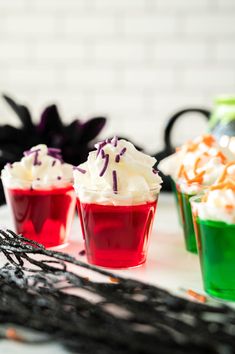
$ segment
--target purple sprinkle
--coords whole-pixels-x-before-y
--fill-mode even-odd
[[[153,167],[152,169],[152,172],[155,174],[159,173],[157,171],[157,169],[156,171]]]
[[[113,190],[116,195],[118,190],[117,183],[117,173],[114,169],[112,172],[113,180]]]
[[[87,171],[86,170],[81,168],[77,166],[78,167],[75,166],[74,165],[73,170],[77,170],[83,174],[85,174]]]
[[[126,148],[125,146],[121,151],[120,154],[120,156],[123,156],[127,149]]]
[[[97,158],[101,150],[101,144],[99,144],[99,146],[97,150],[97,153],[96,158]]]
[[[112,143],[114,147],[117,147],[118,139],[117,135],[116,137],[115,135],[112,140]]]
[[[98,148],[96,157],[98,157],[99,154],[101,150],[106,144],[106,143],[107,142],[103,141],[99,143],[99,147]]]
[[[52,163],[52,167],[56,164],[56,160],[55,159]]]
[[[55,152],[61,154],[61,149],[57,148],[48,148],[48,152],[50,153],[52,153],[50,152],[55,153]]]
[[[40,181],[40,178],[38,176],[37,180]]]
[[[60,152],[56,152],[50,151],[52,152],[48,151],[47,154],[49,156],[55,157],[53,156],[57,157],[55,156],[61,157],[62,156]]]
[[[33,165],[35,166],[39,165],[38,166],[42,164],[43,163],[39,161],[38,158],[38,152],[40,151],[35,151],[34,160]]]
[[[86,253],[86,251],[84,249],[82,250],[78,253],[80,256],[84,256]]]
[[[61,153],[61,149],[57,148],[48,148],[47,155],[59,160],[60,162],[64,162],[63,161]]]
[[[102,148],[101,152],[101,156],[103,160],[104,159],[106,155],[104,150]]]
[[[33,164],[34,166],[43,164],[39,161],[38,160],[38,154],[40,150],[41,152],[41,149],[37,149],[35,150],[28,150],[24,152],[24,156],[27,156],[31,154],[34,154],[34,160]]]
[[[63,177],[59,176],[58,175],[57,180],[61,180],[62,178]]]
[[[104,166],[103,167],[99,175],[101,178],[103,176],[108,166],[109,160],[109,156],[107,153],[104,158],[105,158]]]
[[[24,153],[24,156],[27,156],[34,153],[39,153],[37,152],[41,151],[41,149],[37,149],[35,150],[28,150],[24,151],[23,155]]]
[[[119,163],[120,159],[120,155],[118,153],[115,158],[115,162],[118,163]]]
[[[105,140],[106,144],[111,143],[112,139],[110,138],[108,138]]]

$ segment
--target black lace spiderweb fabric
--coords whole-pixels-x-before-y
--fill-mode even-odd
[[[71,352],[85,354],[129,354],[136,353],[151,354],[155,353],[166,354],[189,354],[209,353],[227,354],[235,352],[235,312],[225,305],[213,306],[192,302],[175,296],[160,288],[131,279],[125,279],[102,269],[97,268],[79,261],[67,254],[55,251],[47,250],[43,247],[20,236],[9,230],[0,230],[0,252],[6,257],[6,263],[0,268],[0,324],[19,325],[45,333],[48,337],[61,343]],[[92,272],[102,278],[97,282],[86,276],[87,272]]]

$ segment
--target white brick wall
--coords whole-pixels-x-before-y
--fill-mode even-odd
[[[109,120],[103,135],[110,135],[116,133],[129,137],[150,152],[157,151],[162,145],[162,131],[168,117],[177,110],[189,106],[211,106],[214,95],[226,92],[231,93],[235,91],[235,0],[0,0],[0,91],[8,93],[30,105],[35,121],[45,105],[54,102],[58,103],[63,117],[68,122],[76,117],[85,119],[93,115],[107,114]],[[187,121],[183,130],[182,122],[174,133],[174,138],[178,141],[187,137],[194,132],[202,130],[204,126],[203,121],[196,116],[192,116],[192,124]],[[0,124],[8,121],[15,123],[16,119],[1,99],[0,104]]]

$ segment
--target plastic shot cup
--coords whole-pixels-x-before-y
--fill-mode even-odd
[[[200,219],[197,210],[198,206],[202,201],[202,197],[193,197],[191,201],[193,213],[195,230],[197,237],[198,249],[201,268],[202,277],[205,291],[210,295],[217,298],[230,301],[235,301],[235,279],[234,275],[235,269],[235,224],[228,224],[224,222]]]
[[[182,219],[180,207],[179,201],[179,197],[176,185],[176,183],[173,178],[170,178],[171,182],[171,186],[175,201],[178,217],[179,224],[182,226]]]
[[[108,202],[104,204],[96,202],[92,203],[83,202],[82,198],[77,197],[77,204],[81,222],[83,236],[85,241],[85,246],[88,262],[95,265],[112,268],[126,268],[138,266],[146,262],[148,245],[157,205],[158,195],[157,188],[151,191],[151,201],[143,202],[139,204],[132,204],[130,198],[125,198],[121,196],[118,200],[118,205],[112,202],[113,193],[109,192],[104,196]],[[100,191],[82,190],[92,196],[91,200],[99,200]]]
[[[62,245],[66,243],[68,239],[74,214],[76,203],[76,198],[71,179],[68,181],[59,181],[52,187],[36,189],[31,189],[31,183],[27,181],[22,181],[18,180],[18,185],[25,187],[21,188],[11,188],[3,178],[2,181],[7,202],[15,227],[15,231],[20,234],[29,239],[40,243],[46,247],[53,247]]]
[[[176,183],[177,193],[182,224],[184,236],[185,246],[187,251],[197,254],[197,245],[194,228],[193,223],[192,211],[191,209],[190,198],[196,195],[198,195],[202,194],[205,187],[199,186],[200,185],[195,185],[195,189],[193,185],[194,184],[191,184],[190,193],[186,192],[186,183],[180,181]]]

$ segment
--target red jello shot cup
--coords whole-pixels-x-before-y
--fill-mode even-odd
[[[71,179],[67,181],[64,180],[43,189],[41,187],[34,189],[29,181],[18,181],[20,182],[15,184],[21,187],[10,187],[4,179],[2,179],[7,203],[10,210],[15,229],[16,232],[31,240],[35,241],[43,245],[47,248],[63,245],[67,243],[73,219],[76,203],[76,198]]]
[[[136,267],[146,262],[148,246],[158,200],[159,188],[153,189],[148,193],[150,197],[144,202],[136,204],[128,198],[118,197],[118,203],[112,200],[113,192],[105,193],[105,202],[84,202],[80,194],[77,198],[77,205],[80,218],[83,236],[84,237],[87,259],[89,263],[94,265],[111,268],[123,268]],[[92,196],[91,200],[100,200],[100,191],[83,190],[82,194],[87,193]]]

